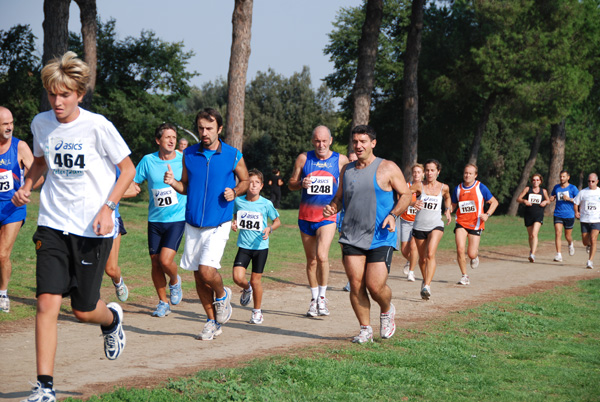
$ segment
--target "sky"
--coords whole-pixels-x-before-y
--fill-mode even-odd
[[[232,36],[231,22],[234,0],[172,0],[167,2],[160,0],[97,0],[97,11],[102,21],[115,18],[118,40],[130,36],[139,37],[142,30],[153,30],[161,40],[169,42],[184,42],[186,52],[191,50],[196,54],[190,61],[188,70],[202,74],[192,79],[192,84],[198,86],[221,77],[227,77]],[[295,72],[300,72],[305,65],[309,67],[314,88],[318,87],[325,76],[333,72],[334,65],[322,51],[328,42],[328,35],[333,29],[333,22],[340,8],[354,7],[362,4],[362,0],[255,0],[253,7],[251,50],[247,79],[252,80],[258,71],[265,71],[270,68],[279,74],[289,77]],[[18,24],[29,24],[37,38],[37,47],[41,58],[43,43],[43,0],[0,0],[0,30],[7,30]],[[80,33],[79,9],[73,0],[70,10],[69,30]]]

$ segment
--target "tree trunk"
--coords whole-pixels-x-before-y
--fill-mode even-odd
[[[497,97],[497,93],[491,93],[486,100],[483,112],[478,124],[475,135],[472,142],[471,148],[471,152],[468,163],[477,164],[478,157],[481,146],[482,137],[484,133],[492,110],[495,105]]]
[[[402,167],[405,177],[410,177],[410,168],[417,161],[418,139],[418,85],[417,78],[419,58],[421,49],[421,41],[423,25],[423,17],[426,0],[413,0],[412,4],[411,17],[407,40],[407,44],[404,59],[404,74],[403,85],[404,91],[403,98],[403,109],[404,123],[402,147]]]
[[[353,106],[353,113],[352,117],[351,130],[358,125],[365,125],[369,123],[369,119],[371,103],[371,97],[374,86],[375,77],[374,73],[378,48],[378,41],[383,15],[383,0],[368,0],[365,19],[362,29],[362,34],[358,44],[358,51],[357,74],[352,92]],[[353,153],[351,134],[348,149],[349,153]]]
[[[68,31],[69,9],[71,0],[44,0],[44,19],[43,23],[44,37],[42,63],[44,66],[49,61],[56,57],[62,56],[68,50]],[[52,109],[47,98],[47,92],[43,90],[40,107],[40,111],[46,111]]]
[[[546,188],[551,190],[560,180],[560,172],[563,168],[565,153],[566,131],[565,127],[567,122],[564,118],[560,123],[551,125],[551,155],[547,180],[547,184]],[[553,214],[554,210],[554,206],[553,204],[545,209],[545,215]]]
[[[227,104],[225,141],[232,146],[241,150],[243,146],[244,120],[244,113],[246,82],[247,71],[250,54],[252,15],[253,0],[235,0],[235,3],[232,20],[232,42],[228,76],[228,102]]]
[[[88,86],[88,90],[82,101],[82,107],[86,109],[90,109],[96,82],[97,62],[97,17],[96,0],[75,0],[80,9],[80,20],[82,25],[81,29],[84,52],[84,60],[89,65],[90,71],[90,80]]]
[[[530,176],[533,168],[536,162],[537,156],[541,142],[542,136],[546,126],[542,126],[544,127],[539,128],[535,138],[527,161],[524,167],[518,184],[515,190],[511,199],[507,213],[508,216],[516,216],[518,210],[518,206],[517,199],[519,195],[523,190],[526,186]]]

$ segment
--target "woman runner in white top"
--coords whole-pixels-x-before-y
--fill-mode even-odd
[[[444,230],[444,225],[441,216],[442,212],[446,215],[447,225],[451,223],[451,199],[448,185],[442,183],[436,180],[441,170],[441,165],[438,160],[430,159],[425,164],[424,178],[422,182],[413,184],[411,191],[417,194],[418,198],[414,206],[417,210],[413,229],[413,233],[419,254],[419,264],[423,278],[421,297],[427,301],[431,295],[430,285],[436,269],[436,260],[435,255]]]

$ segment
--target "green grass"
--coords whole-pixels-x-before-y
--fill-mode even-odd
[[[155,291],[150,278],[150,261],[147,245],[147,201],[135,202],[125,201],[119,206],[128,234],[122,237],[119,262],[123,275],[130,290],[130,301],[141,302],[148,299],[155,303]],[[11,299],[11,314],[0,314],[0,323],[31,317],[35,316],[35,250],[31,239],[36,228],[39,193],[34,191],[32,203],[28,208],[27,222],[21,229],[12,253],[13,271],[9,287],[9,295]],[[266,282],[287,282],[285,273],[291,269],[304,269],[305,257],[297,225],[297,210],[280,210],[282,226],[273,234],[270,243],[269,255],[263,279]],[[520,245],[527,246],[527,232],[521,217],[493,216],[488,223],[481,241],[481,247],[490,247],[512,245]],[[222,261],[224,283],[229,286],[233,285],[229,269],[232,265],[237,249],[236,242],[238,234],[232,231]],[[442,250],[453,250],[455,246],[453,232],[454,222],[446,230],[439,247]],[[552,217],[546,217],[546,224],[542,226],[539,237],[541,241],[552,241],[554,237]],[[184,290],[194,292],[194,281],[190,272],[179,270],[184,280]],[[109,278],[105,277],[103,287],[109,289],[107,301],[116,301]],[[330,260],[337,260],[341,258],[340,247],[332,246],[330,252]],[[579,225],[575,225],[574,238],[580,239]],[[70,310],[69,303],[66,299],[63,304],[65,312]],[[182,241],[176,261],[180,259],[184,244]]]
[[[340,346],[300,351],[302,356],[279,356],[257,359],[243,367],[200,372],[192,377],[172,380],[153,389],[117,389],[113,393],[92,397],[89,401],[192,401],[199,400],[222,401],[361,401],[365,400],[398,401],[598,401],[600,392],[600,323],[597,318],[600,313],[600,280],[595,279],[524,297],[514,297],[452,314],[444,320],[437,320],[417,329],[399,328],[392,340],[363,345],[344,344]]]

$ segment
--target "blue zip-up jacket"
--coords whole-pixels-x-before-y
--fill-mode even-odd
[[[225,188],[233,189],[236,185],[234,170],[242,156],[238,150],[219,140],[219,146],[215,153],[208,160],[201,143],[185,148],[184,153],[188,179],[186,213],[185,217],[187,223],[196,227],[216,227],[232,219],[234,203],[226,201],[223,194]]]

